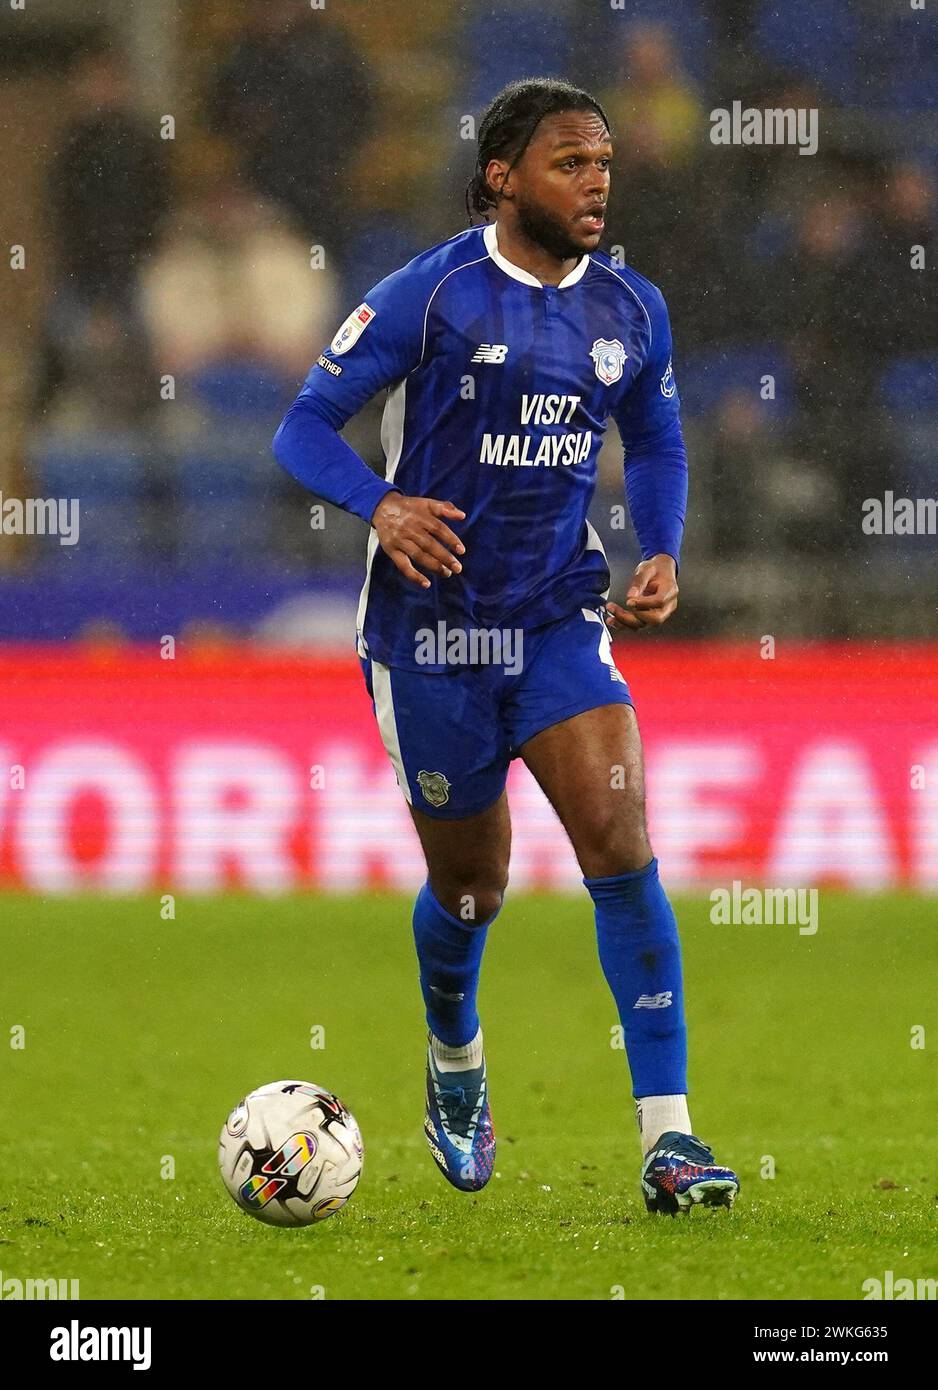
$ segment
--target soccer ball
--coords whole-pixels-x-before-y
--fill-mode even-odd
[[[295,1227],[318,1223],[337,1212],[355,1191],[362,1169],[363,1144],[356,1120],[335,1095],[314,1084],[301,1081],[280,1081],[257,1088],[240,1101],[228,1116],[219,1138],[219,1164],[224,1185],[239,1207],[266,1224]]]

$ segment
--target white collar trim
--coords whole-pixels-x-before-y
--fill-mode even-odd
[[[527,285],[543,289],[546,286],[533,275],[506,259],[498,250],[496,223],[490,223],[484,228],[483,239],[487,251],[492,260],[507,274],[512,278]],[[563,289],[576,284],[584,275],[588,267],[590,259],[589,254],[584,254],[574,268],[555,288]]]

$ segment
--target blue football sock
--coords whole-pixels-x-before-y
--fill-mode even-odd
[[[444,909],[433,895],[429,883],[425,883],[417,896],[413,916],[414,936],[420,970],[420,983],[426,1007],[427,1022],[434,1036],[448,1046],[459,1047],[471,1042],[478,1032],[479,1024],[476,1002],[480,968],[488,927],[496,914],[483,924],[473,925],[459,920]]]
[[[686,1094],[687,1047],[679,937],[674,913],[659,880],[656,858],[641,870],[616,876],[582,880],[594,901],[600,961],[620,1016],[635,1097]]]

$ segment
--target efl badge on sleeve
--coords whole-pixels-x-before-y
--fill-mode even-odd
[[[608,386],[622,379],[623,365],[628,356],[620,340],[597,339],[593,344],[589,355],[593,360],[597,377]]]
[[[331,350],[334,355],[340,355],[348,351],[354,344],[375,315],[375,311],[367,304],[363,303],[355,309],[340,328],[331,343]]]

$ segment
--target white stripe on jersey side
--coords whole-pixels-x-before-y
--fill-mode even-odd
[[[595,260],[591,257],[591,261],[599,268],[604,270],[618,280],[625,288],[629,290],[638,303],[645,317],[649,330],[649,352],[651,348],[653,334],[650,316],[642,300],[638,294],[628,283],[625,279],[612,269]]]
[[[602,629],[599,640],[599,656],[604,663],[618,671],[613,657],[610,633],[599,613],[584,607],[580,610],[587,621],[598,623]]]
[[[653,336],[651,321],[647,310],[643,302],[635,290],[617,273],[591,257],[590,259],[597,267],[607,271],[630,291],[642,310],[649,328],[649,351],[650,353]],[[601,539],[590,522],[587,519],[588,537],[587,550],[599,550],[606,559],[604,548]],[[609,598],[610,588],[606,588],[602,595],[604,600]]]
[[[408,803],[412,805],[412,796],[404,768],[394,712],[390,669],[380,662],[372,660],[372,686],[374,694],[378,726],[382,741],[397,775],[399,785]]]
[[[387,459],[386,480],[392,483],[402,454],[405,408],[406,378],[392,388],[389,394],[382,417],[381,430],[381,442]],[[364,638],[364,626],[374,558],[378,545],[378,534],[372,526],[368,539],[366,559],[366,574],[360,597],[356,620],[357,646],[358,654],[363,657],[367,656],[367,649]]]
[[[406,380],[405,378],[390,390],[382,419],[381,440],[387,460],[386,480],[392,482],[402,454]],[[361,591],[356,621],[358,654],[363,657],[367,655],[363,632],[374,557],[378,546],[377,532],[372,528],[369,536],[366,555],[366,577]],[[420,361],[412,371],[416,371],[422,363],[425,351],[429,311],[434,297],[447,278],[458,271],[491,259],[486,255],[456,267],[445,275],[436,285],[430,296],[425,310]]]
[[[601,539],[590,521],[587,518],[586,522],[588,534],[586,549],[588,551],[593,550],[598,551],[603,555],[604,561],[607,557]],[[609,595],[610,589],[608,586],[603,592],[601,596],[605,601]]]

